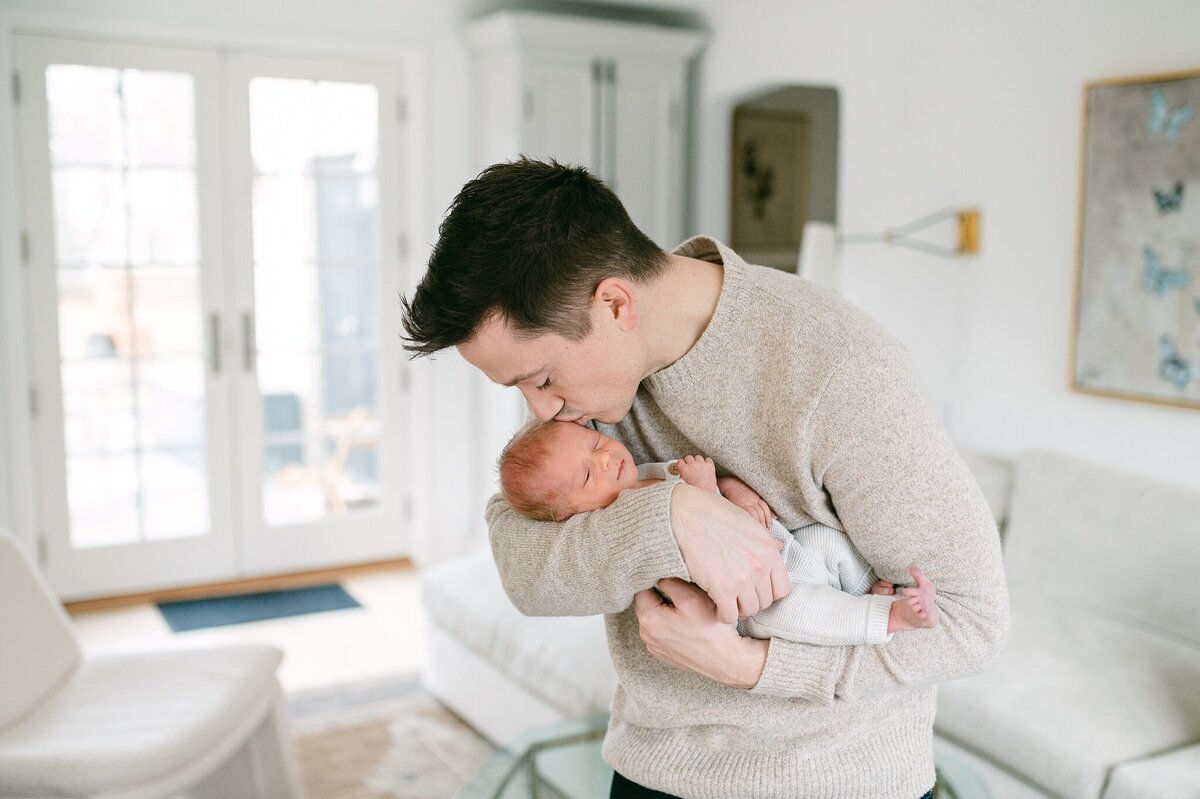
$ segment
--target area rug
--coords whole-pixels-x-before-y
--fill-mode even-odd
[[[211,598],[158,603],[158,608],[173,632],[178,632],[351,608],[357,608],[362,606],[338,584],[327,584],[312,587],[251,593]]]
[[[449,799],[459,794],[475,772],[494,754],[494,749],[469,727],[424,692],[415,676],[397,676],[347,685],[308,690],[288,696],[289,721],[295,740],[301,774],[309,799]]]

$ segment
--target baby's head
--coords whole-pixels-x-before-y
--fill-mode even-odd
[[[530,423],[520,430],[503,450],[499,461],[500,485],[503,493],[513,507],[530,518],[549,521],[562,521],[577,513],[609,506],[623,489],[635,487],[638,481],[637,468],[629,452],[621,443],[590,428],[569,422],[550,421]]]

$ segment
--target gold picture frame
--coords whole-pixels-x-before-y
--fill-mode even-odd
[[[1084,86],[1075,281],[1072,313],[1070,387],[1077,392],[1162,405],[1200,409],[1200,70],[1097,81]]]
[[[811,177],[811,123],[805,114],[755,109],[739,109],[734,113],[731,160],[731,246],[743,254],[767,251],[798,251],[804,224],[807,219]]]

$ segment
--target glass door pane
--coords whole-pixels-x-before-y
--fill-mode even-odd
[[[200,304],[194,83],[191,74],[54,63],[45,70],[56,251],[60,374],[62,388],[70,541],[76,549],[205,534],[210,527],[206,452],[204,364]]]
[[[236,460],[246,489],[242,500],[243,558],[249,570],[316,568],[395,557],[407,552],[401,521],[400,430],[403,414],[400,378],[404,364],[397,334],[399,326],[401,188],[407,176],[398,168],[402,133],[397,65],[250,56],[231,57],[228,71],[233,145],[234,297],[247,332],[236,396],[246,424]]]
[[[267,526],[289,525],[376,509],[380,495],[379,323],[377,311],[379,294],[378,91],[372,84],[255,76],[249,82],[253,263],[255,308],[255,357],[263,418],[262,514]]]

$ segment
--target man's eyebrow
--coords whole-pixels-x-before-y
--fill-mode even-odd
[[[546,370],[547,367],[543,366],[531,372],[515,377],[511,381],[501,384],[506,387],[512,387],[519,383],[532,377]]]

